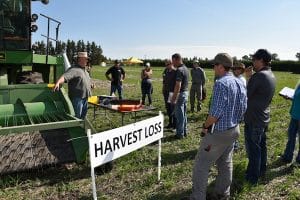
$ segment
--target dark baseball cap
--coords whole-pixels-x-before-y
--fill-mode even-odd
[[[229,54],[225,53],[220,53],[216,55],[213,61],[214,64],[220,64],[224,66],[225,67],[230,67],[230,69],[233,65],[233,60],[231,56]]]
[[[116,64],[120,64],[122,62],[120,60],[116,59],[114,63]]]
[[[256,51],[255,54],[252,55],[252,58],[255,59],[259,60],[261,59],[266,63],[267,63],[271,62],[272,56],[271,58],[271,53],[265,49],[260,49]]]

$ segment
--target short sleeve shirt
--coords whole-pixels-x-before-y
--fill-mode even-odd
[[[76,97],[83,98],[89,98],[87,97],[91,96],[91,83],[89,75],[87,71],[83,68],[77,65],[75,65],[68,69],[63,75],[65,80],[68,84],[68,93],[71,99],[72,98]]]
[[[163,73],[163,83],[165,91],[163,92],[173,92],[174,90],[175,85],[176,81],[176,70],[171,70],[165,69]]]
[[[125,73],[125,72],[123,68],[121,67],[111,66],[113,67],[111,67],[107,70],[106,75],[112,74],[111,75],[112,79],[113,79],[111,83],[113,85],[122,85],[121,78],[123,74],[124,77]]]
[[[180,93],[181,92],[188,91],[188,86],[189,76],[189,72],[187,68],[183,63],[181,66],[177,68],[176,75],[176,81],[182,82],[181,83]]]

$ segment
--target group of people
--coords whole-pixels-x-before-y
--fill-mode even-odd
[[[274,95],[276,82],[275,77],[270,68],[271,59],[271,55],[266,49],[258,49],[253,56],[253,67],[246,68],[241,62],[234,66],[232,59],[228,54],[224,53],[216,55],[214,62],[214,70],[216,78],[214,86],[209,114],[203,125],[202,132],[202,138],[198,152],[195,159],[195,163],[193,171],[193,186],[191,195],[187,199],[206,199],[206,191],[209,172],[212,165],[216,163],[218,174],[216,178],[213,194],[209,194],[211,199],[229,199],[230,195],[230,187],[232,180],[232,176],[233,166],[232,161],[234,144],[239,136],[240,132],[239,124],[243,122],[245,126],[244,134],[246,150],[248,161],[245,178],[248,183],[255,185],[261,178],[265,177],[267,169],[267,136],[268,126],[270,122],[270,104]],[[300,84],[296,88],[290,112],[291,116],[291,120],[288,132],[288,141],[283,155],[281,156],[280,161],[286,163],[292,162],[297,132],[299,135],[300,115]],[[296,159],[296,163],[300,164],[300,150]],[[242,75],[245,72],[248,82]],[[234,73],[229,73],[231,68]]]
[[[276,81],[270,67],[271,55],[266,49],[258,49],[253,56],[253,67],[245,68],[245,64],[239,63],[233,66],[233,59],[226,53],[220,53],[215,56],[213,65],[215,79],[208,116],[203,124],[201,133],[202,139],[195,160],[192,179],[193,183],[192,194],[188,199],[206,199],[206,191],[209,171],[214,162],[218,169],[213,197],[217,199],[228,199],[230,195],[230,189],[233,167],[232,161],[234,145],[240,134],[239,124],[244,122],[245,128],[244,132],[246,151],[249,162],[246,170],[245,179],[251,184],[257,184],[260,178],[265,176],[267,168],[267,156],[266,135],[270,121],[270,104],[274,94]],[[189,71],[183,62],[181,55],[177,53],[172,55],[171,60],[166,60],[163,75],[163,86],[162,91],[169,120],[168,128],[176,129],[176,138],[181,139],[188,135],[187,124],[187,112]],[[52,90],[58,90],[61,84],[68,82],[69,93],[75,112],[75,116],[82,119],[86,118],[88,97],[91,96],[91,83],[89,75],[85,68],[88,60],[87,52],[79,52],[76,64],[65,72],[58,80]],[[288,131],[288,140],[285,151],[281,158],[283,162],[288,163],[292,162],[296,138],[300,125],[300,85],[298,85],[295,92],[290,112],[291,120]],[[195,111],[195,95],[197,100],[197,111],[201,111],[201,102],[205,97],[205,85],[206,79],[204,70],[199,67],[199,63],[195,62],[191,71],[192,83],[190,92],[191,112]],[[107,79],[111,81],[111,94],[117,92],[122,100],[122,83],[125,78],[125,71],[117,60],[114,66],[108,69],[106,73]],[[151,78],[152,70],[148,62],[141,73],[142,102],[144,105],[147,94],[150,106],[152,102],[151,94],[153,90]],[[295,162],[300,163],[300,150]],[[248,82],[243,76],[244,71],[248,80]]]

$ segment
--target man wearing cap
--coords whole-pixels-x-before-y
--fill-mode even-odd
[[[125,73],[124,69],[123,69],[120,64],[122,63],[118,60],[115,60],[115,65],[111,67],[107,70],[105,74],[107,79],[111,81],[111,86],[110,95],[114,94],[117,90],[118,91],[119,99],[122,99],[123,97],[123,90],[122,83],[125,78]]]
[[[67,81],[68,85],[68,93],[73,105],[76,117],[82,119],[86,117],[88,106],[88,97],[91,96],[91,83],[89,75],[87,71],[86,70],[86,66],[88,61],[88,57],[87,52],[78,52],[77,60],[77,64],[74,65],[70,68],[60,77],[56,83],[54,88],[52,89],[55,91],[59,89],[60,85]]]
[[[263,49],[259,49],[253,56],[253,69],[255,72],[253,75],[249,69],[247,70],[246,74],[251,75],[247,87],[247,95],[248,99],[247,106],[247,110],[245,114],[245,142],[247,154],[249,160],[246,172],[246,180],[252,184],[256,184],[259,178],[265,174],[266,170],[267,155],[266,138],[266,134],[269,122],[270,122],[270,110],[269,106],[275,91],[275,77],[271,70],[270,66],[271,60],[271,54],[267,50]]]
[[[190,100],[191,112],[194,112],[195,100],[195,96],[197,100],[197,109],[198,113],[201,109],[202,93],[202,92],[205,85],[205,73],[203,69],[199,66],[199,62],[196,60],[194,60],[193,63],[193,68],[191,69],[192,85],[190,91]]]
[[[171,104],[175,105],[174,110],[175,117],[177,121],[176,122],[176,138],[178,139],[182,139],[187,136],[187,108],[188,94],[188,90],[189,72],[187,68],[183,63],[181,55],[177,53],[176,53],[172,55],[172,61],[173,65],[177,68],[175,77],[176,81],[173,95],[171,99]]]
[[[205,200],[209,171],[212,165],[216,162],[218,173],[213,194],[213,198],[220,199],[228,199],[230,195],[230,187],[232,180],[232,174],[233,168],[232,164],[233,148],[233,144],[239,135],[239,124],[241,121],[246,110],[246,102],[247,100],[245,88],[239,80],[235,78],[229,71],[233,64],[232,58],[226,53],[219,53],[214,59],[214,69],[217,79],[214,85],[211,104],[208,117],[203,125],[201,136],[203,137],[201,141],[199,150],[196,156],[192,179],[193,183],[192,194],[190,199],[197,200]]]

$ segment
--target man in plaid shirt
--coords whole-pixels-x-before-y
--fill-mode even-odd
[[[232,180],[232,163],[233,147],[234,141],[239,137],[239,124],[242,120],[247,106],[247,98],[245,86],[229,72],[233,64],[232,58],[227,53],[219,53],[214,60],[214,70],[217,78],[213,90],[212,102],[208,117],[203,125],[202,134],[202,138],[199,150],[196,156],[193,172],[193,189],[190,199],[201,200],[206,200],[206,190],[210,166],[211,167],[215,162],[218,169],[218,174],[213,194],[216,199],[229,199],[230,193],[230,187]]]

